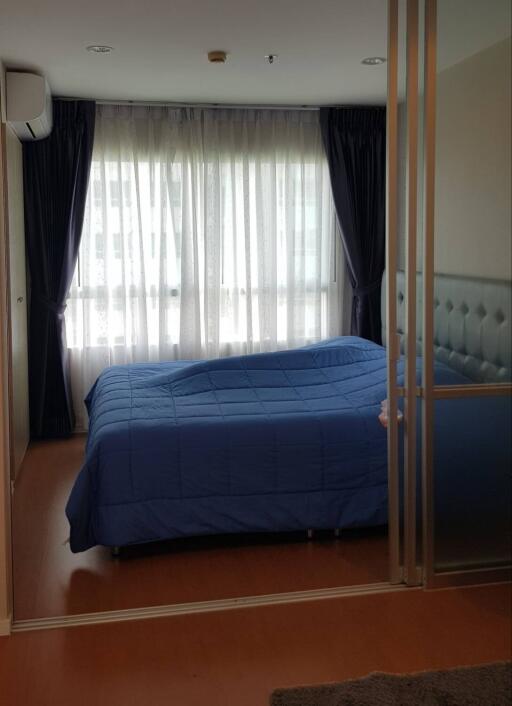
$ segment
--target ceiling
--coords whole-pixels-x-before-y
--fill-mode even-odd
[[[386,65],[367,67],[359,63],[366,56],[386,56],[387,28],[387,0],[145,0],[90,0],[86,3],[69,0],[2,0],[0,31],[0,58],[7,67],[33,69],[46,74],[54,95],[94,98],[157,101],[283,104],[385,103],[386,92]],[[440,34],[439,63],[444,68],[510,35],[510,0],[439,0]],[[229,53],[226,65],[209,65],[205,53],[219,48]],[[84,47],[93,44],[109,44],[116,49],[109,55],[89,54]],[[280,58],[270,66],[263,56],[275,52]]]

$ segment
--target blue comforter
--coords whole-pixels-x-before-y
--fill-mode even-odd
[[[108,368],[99,378],[87,398],[90,426],[85,463],[78,476],[65,510],[71,526],[71,551],[82,551],[96,544],[114,546],[192,535],[365,526],[387,523],[387,488],[386,433],[378,421],[381,400],[386,397],[386,353],[381,346],[353,337],[341,337],[296,350],[205,361],[131,365]]]

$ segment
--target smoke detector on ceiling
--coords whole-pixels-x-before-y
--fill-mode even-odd
[[[86,47],[86,49],[89,53],[102,54],[107,54],[112,52],[113,51],[113,47],[106,45],[90,45]]]
[[[365,58],[360,62],[364,65],[368,65],[371,66],[380,65],[386,62],[386,58],[384,57],[377,56],[375,57],[369,57]]]

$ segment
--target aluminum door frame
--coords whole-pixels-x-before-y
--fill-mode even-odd
[[[419,21],[418,0],[406,0],[406,108],[407,112],[406,161],[407,178],[406,221],[406,315],[405,338],[405,375],[403,388],[397,384],[397,362],[400,357],[400,341],[397,331],[397,290],[396,286],[398,237],[398,57],[399,25],[398,0],[388,0],[388,89],[387,112],[387,205],[386,240],[386,306],[388,401],[388,491],[390,583],[404,583],[410,586],[421,585],[422,569],[418,566],[417,507],[417,446],[416,297],[418,148],[419,60]],[[404,442],[403,509],[403,528],[401,521],[402,500],[401,496],[398,401],[402,396],[404,401],[403,438]]]

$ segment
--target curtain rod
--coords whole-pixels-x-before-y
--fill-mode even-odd
[[[321,106],[313,105],[267,105],[245,104],[209,103],[196,103],[174,102],[122,100],[108,100],[101,99],[94,101],[100,105],[111,105],[130,106],[153,107],[190,108],[250,109],[281,110],[318,111]],[[339,106],[328,106],[331,107],[341,107]]]
[[[385,103],[355,104],[351,103],[346,104],[302,105],[249,104],[233,104],[220,102],[216,103],[209,102],[199,103],[186,102],[156,101],[120,100],[108,99],[86,99],[77,97],[65,96],[54,96],[62,100],[94,100],[96,104],[102,105],[123,106],[158,107],[185,108],[249,109],[260,110],[306,111],[318,111],[322,108],[356,108],[366,107],[370,108],[379,107],[385,107]]]

